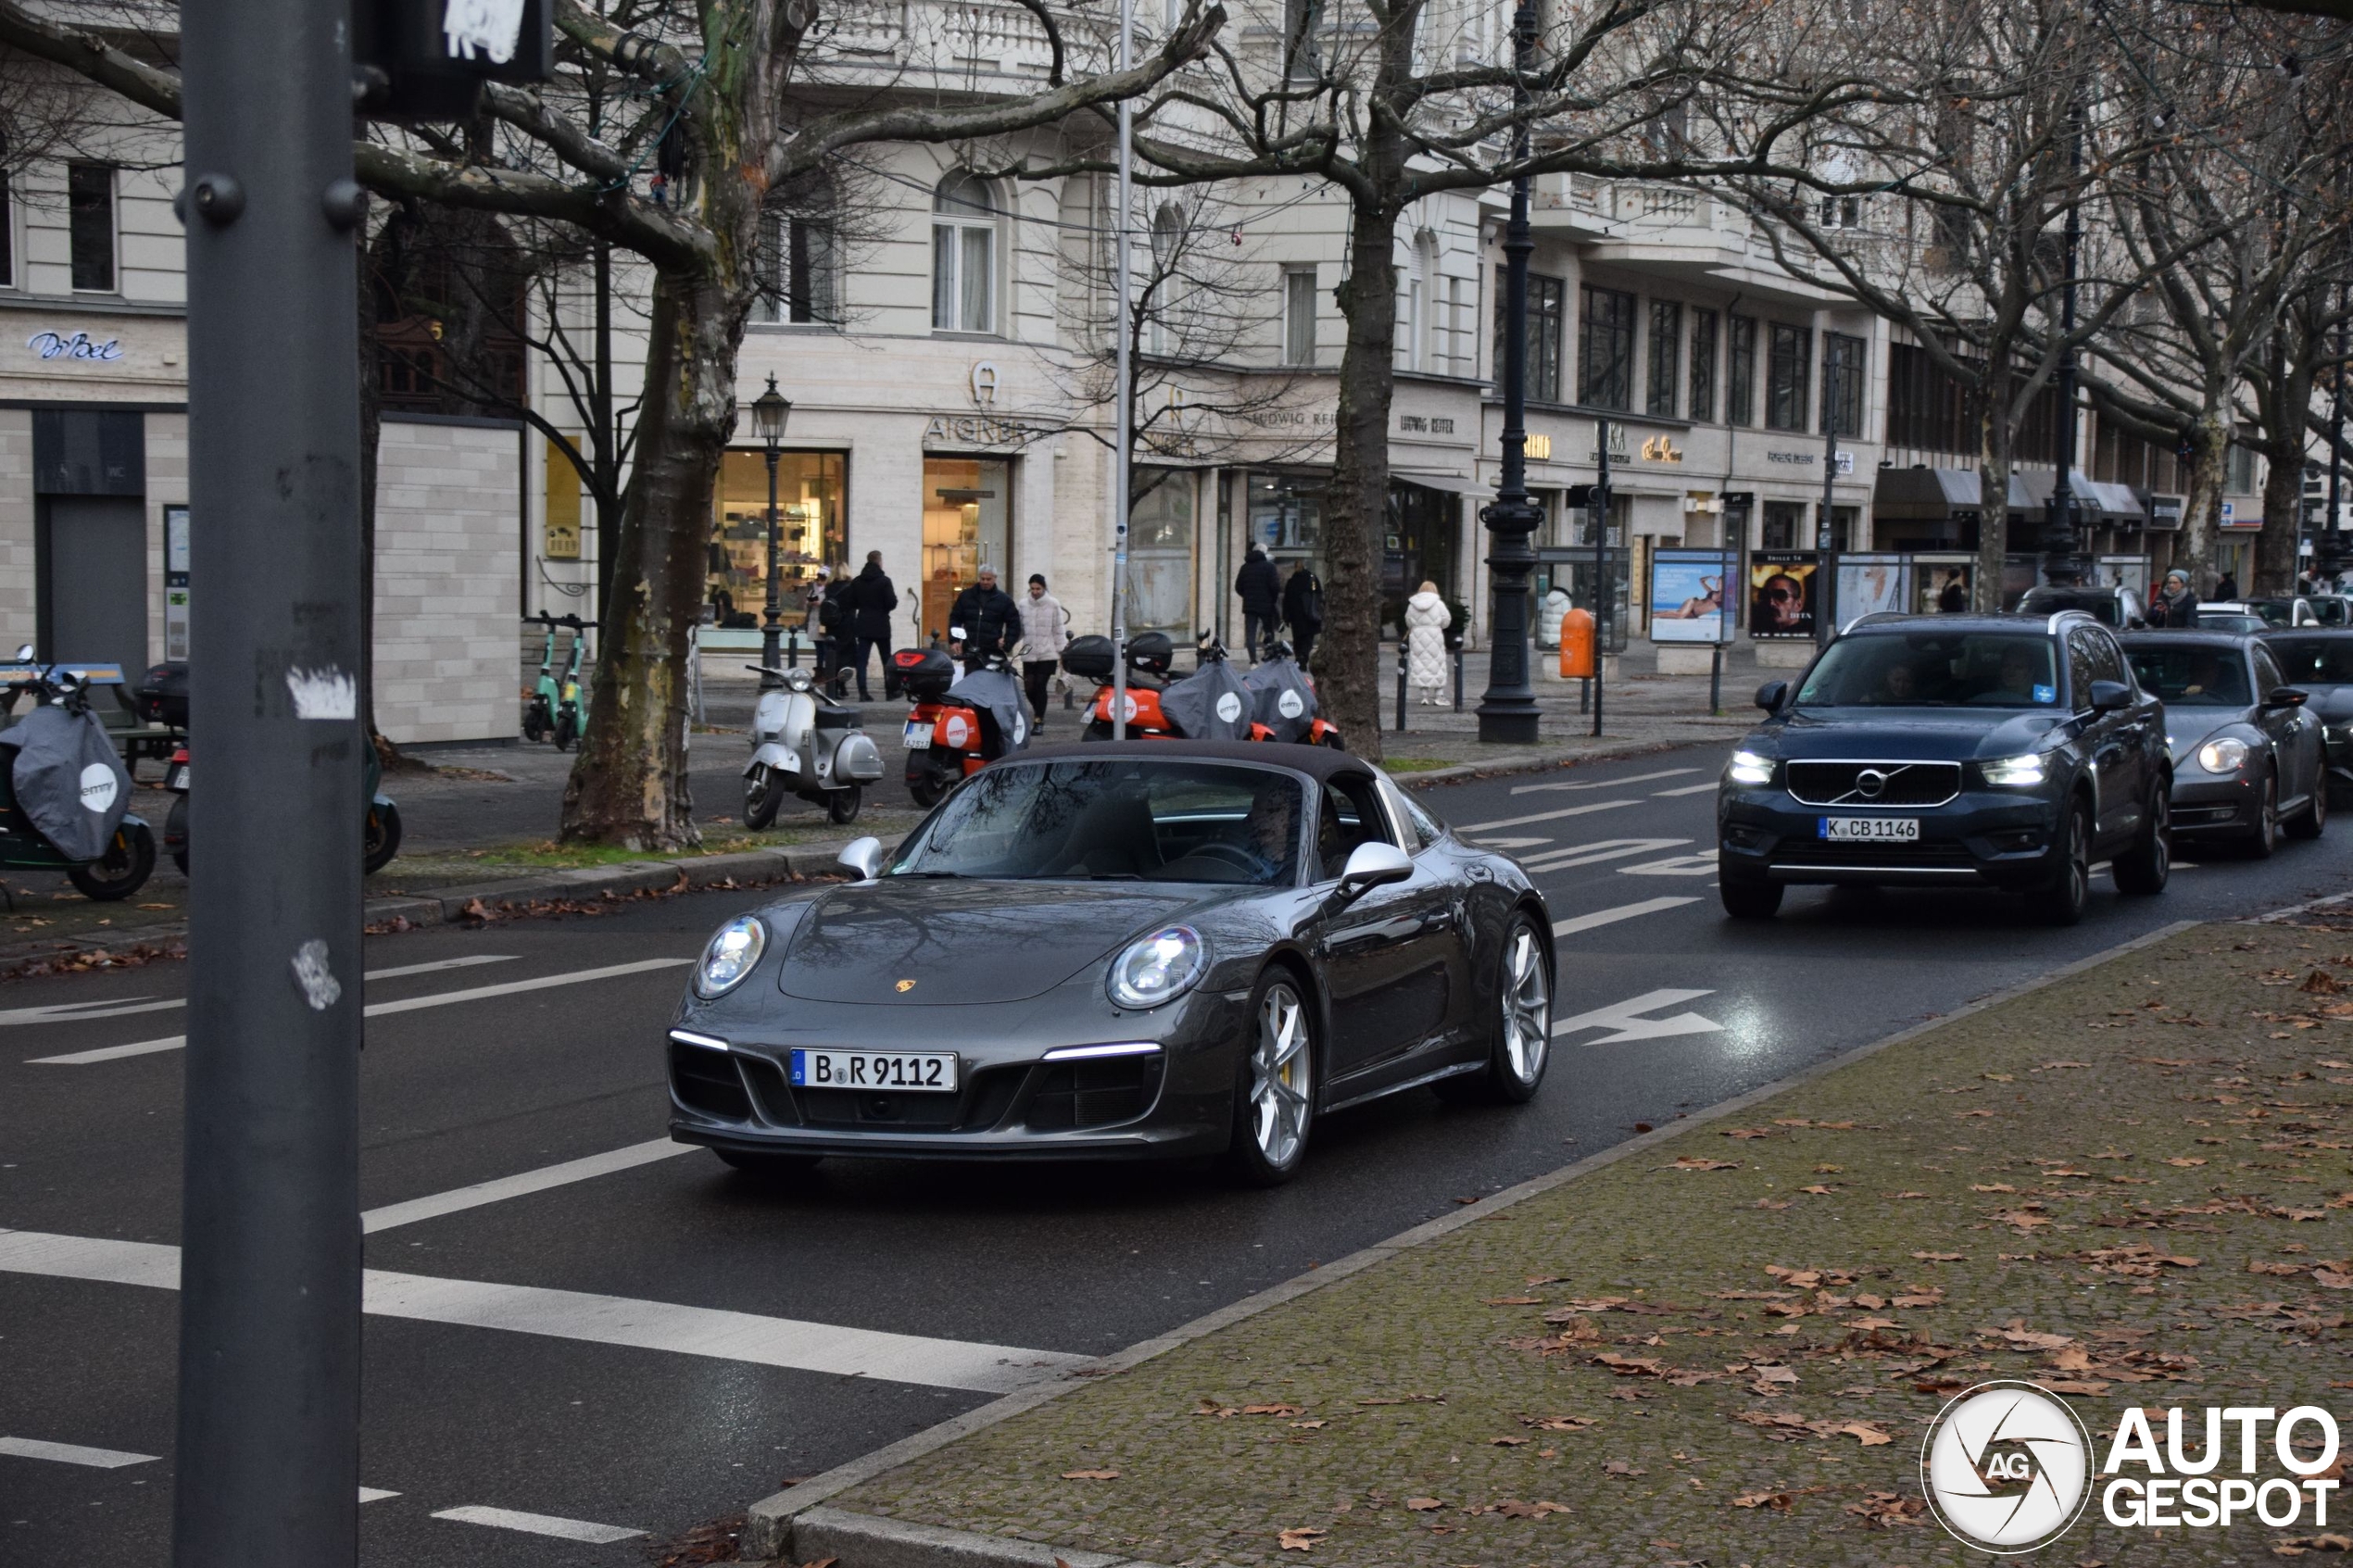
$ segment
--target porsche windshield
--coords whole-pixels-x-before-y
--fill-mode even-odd
[[[2051,640],[2039,634],[1923,630],[1916,633],[1872,633],[1834,642],[1807,675],[1795,699],[1799,707],[2052,707],[2060,699]]]
[[[2167,707],[2246,708],[2253,700],[2243,655],[2234,647],[2188,646],[2134,646],[2127,654],[2138,682],[2145,690],[2158,696]]]
[[[1120,759],[1002,765],[988,769],[955,793],[928,825],[908,842],[884,875],[996,879],[1106,879],[1286,885],[1296,880],[1304,791],[1294,775],[1257,768]]]

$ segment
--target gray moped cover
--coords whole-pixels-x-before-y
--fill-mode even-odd
[[[1284,743],[1303,741],[1317,712],[1316,698],[1294,659],[1277,657],[1259,664],[1244,679],[1252,697],[1252,721],[1274,730],[1276,739]]]
[[[132,784],[100,721],[86,712],[77,715],[55,704],[36,708],[27,718],[0,735],[0,746],[18,746],[11,777],[18,807],[62,856],[76,862],[99,859],[129,809]]]
[[[1162,712],[1189,738],[1228,740],[1247,739],[1252,698],[1241,677],[1223,659],[1206,660],[1195,673],[1167,686],[1161,695]]]
[[[949,689],[948,697],[988,712],[1004,739],[1006,755],[1026,749],[1029,736],[1029,719],[1021,684],[1009,671],[982,669],[968,673]]]

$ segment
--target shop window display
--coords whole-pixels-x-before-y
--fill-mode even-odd
[[[766,594],[768,473],[762,452],[736,450],[724,454],[715,501],[705,599],[712,623],[725,629],[750,630],[761,627]],[[791,451],[779,454],[777,471],[777,512],[780,610],[784,626],[798,624],[802,601],[820,564],[849,559],[845,513],[846,454]]]
[[[922,635],[947,634],[949,615],[958,592],[975,583],[980,567],[987,564],[998,571],[1000,589],[1015,593],[1010,555],[1012,463],[1006,459],[925,458],[925,464],[923,525]]]

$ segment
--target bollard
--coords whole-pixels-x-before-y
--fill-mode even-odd
[[[1720,684],[1722,669],[1723,645],[1718,643],[1711,646],[1710,710],[1711,717],[1721,717]]]
[[[1464,647],[1459,641],[1453,648],[1453,709],[1458,713],[1463,710],[1464,681]]]
[[[1398,643],[1396,684],[1396,730],[1403,734],[1407,727],[1407,650],[1405,638],[1402,634]]]

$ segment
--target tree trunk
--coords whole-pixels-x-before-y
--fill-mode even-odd
[[[1980,521],[1972,608],[1980,613],[1998,612],[2002,608],[2007,534],[2007,500],[2011,453],[2007,411],[2009,403],[2007,395],[1989,385],[1982,398],[1980,419]]]
[[[688,786],[686,746],[688,664],[705,583],[714,483],[735,419],[734,387],[743,306],[717,278],[665,273],[657,276],[649,324],[647,395],[639,415],[635,458],[617,539],[613,585],[599,643],[590,714],[564,797],[562,832],[564,841],[607,843],[641,850],[675,849],[699,843]]]
[[[1380,552],[1377,546],[1385,533],[1390,478],[1388,434],[1392,400],[1396,318],[1394,269],[1395,208],[1358,200],[1353,210],[1349,274],[1337,292],[1348,332],[1338,376],[1334,480],[1322,527],[1326,559],[1326,623],[1315,655],[1319,703],[1340,727],[1353,751],[1377,761],[1381,757]]]
[[[2220,512],[2230,433],[2228,422],[2212,412],[2208,411],[2194,425],[2190,481],[2181,535],[2177,541],[2173,566],[2190,576],[2192,586],[2202,597],[2210,595],[2219,576]]]
[[[2251,594],[2266,596],[2284,596],[2292,593],[2298,568],[2298,547],[2300,544],[2304,480],[2302,460],[2282,462],[2275,457],[2270,460],[2263,495],[2263,525],[2257,542]],[[2310,389],[2305,388],[2307,403]]]
[[[2311,353],[2289,354],[2286,325],[2272,336],[2264,376],[2257,384],[2256,408],[2266,438],[2263,449],[2268,464],[2264,493],[2263,528],[2257,543],[2253,592],[2259,595],[2291,594],[2299,570],[2299,546],[2303,540],[2306,416],[2312,404],[2315,377]]]

